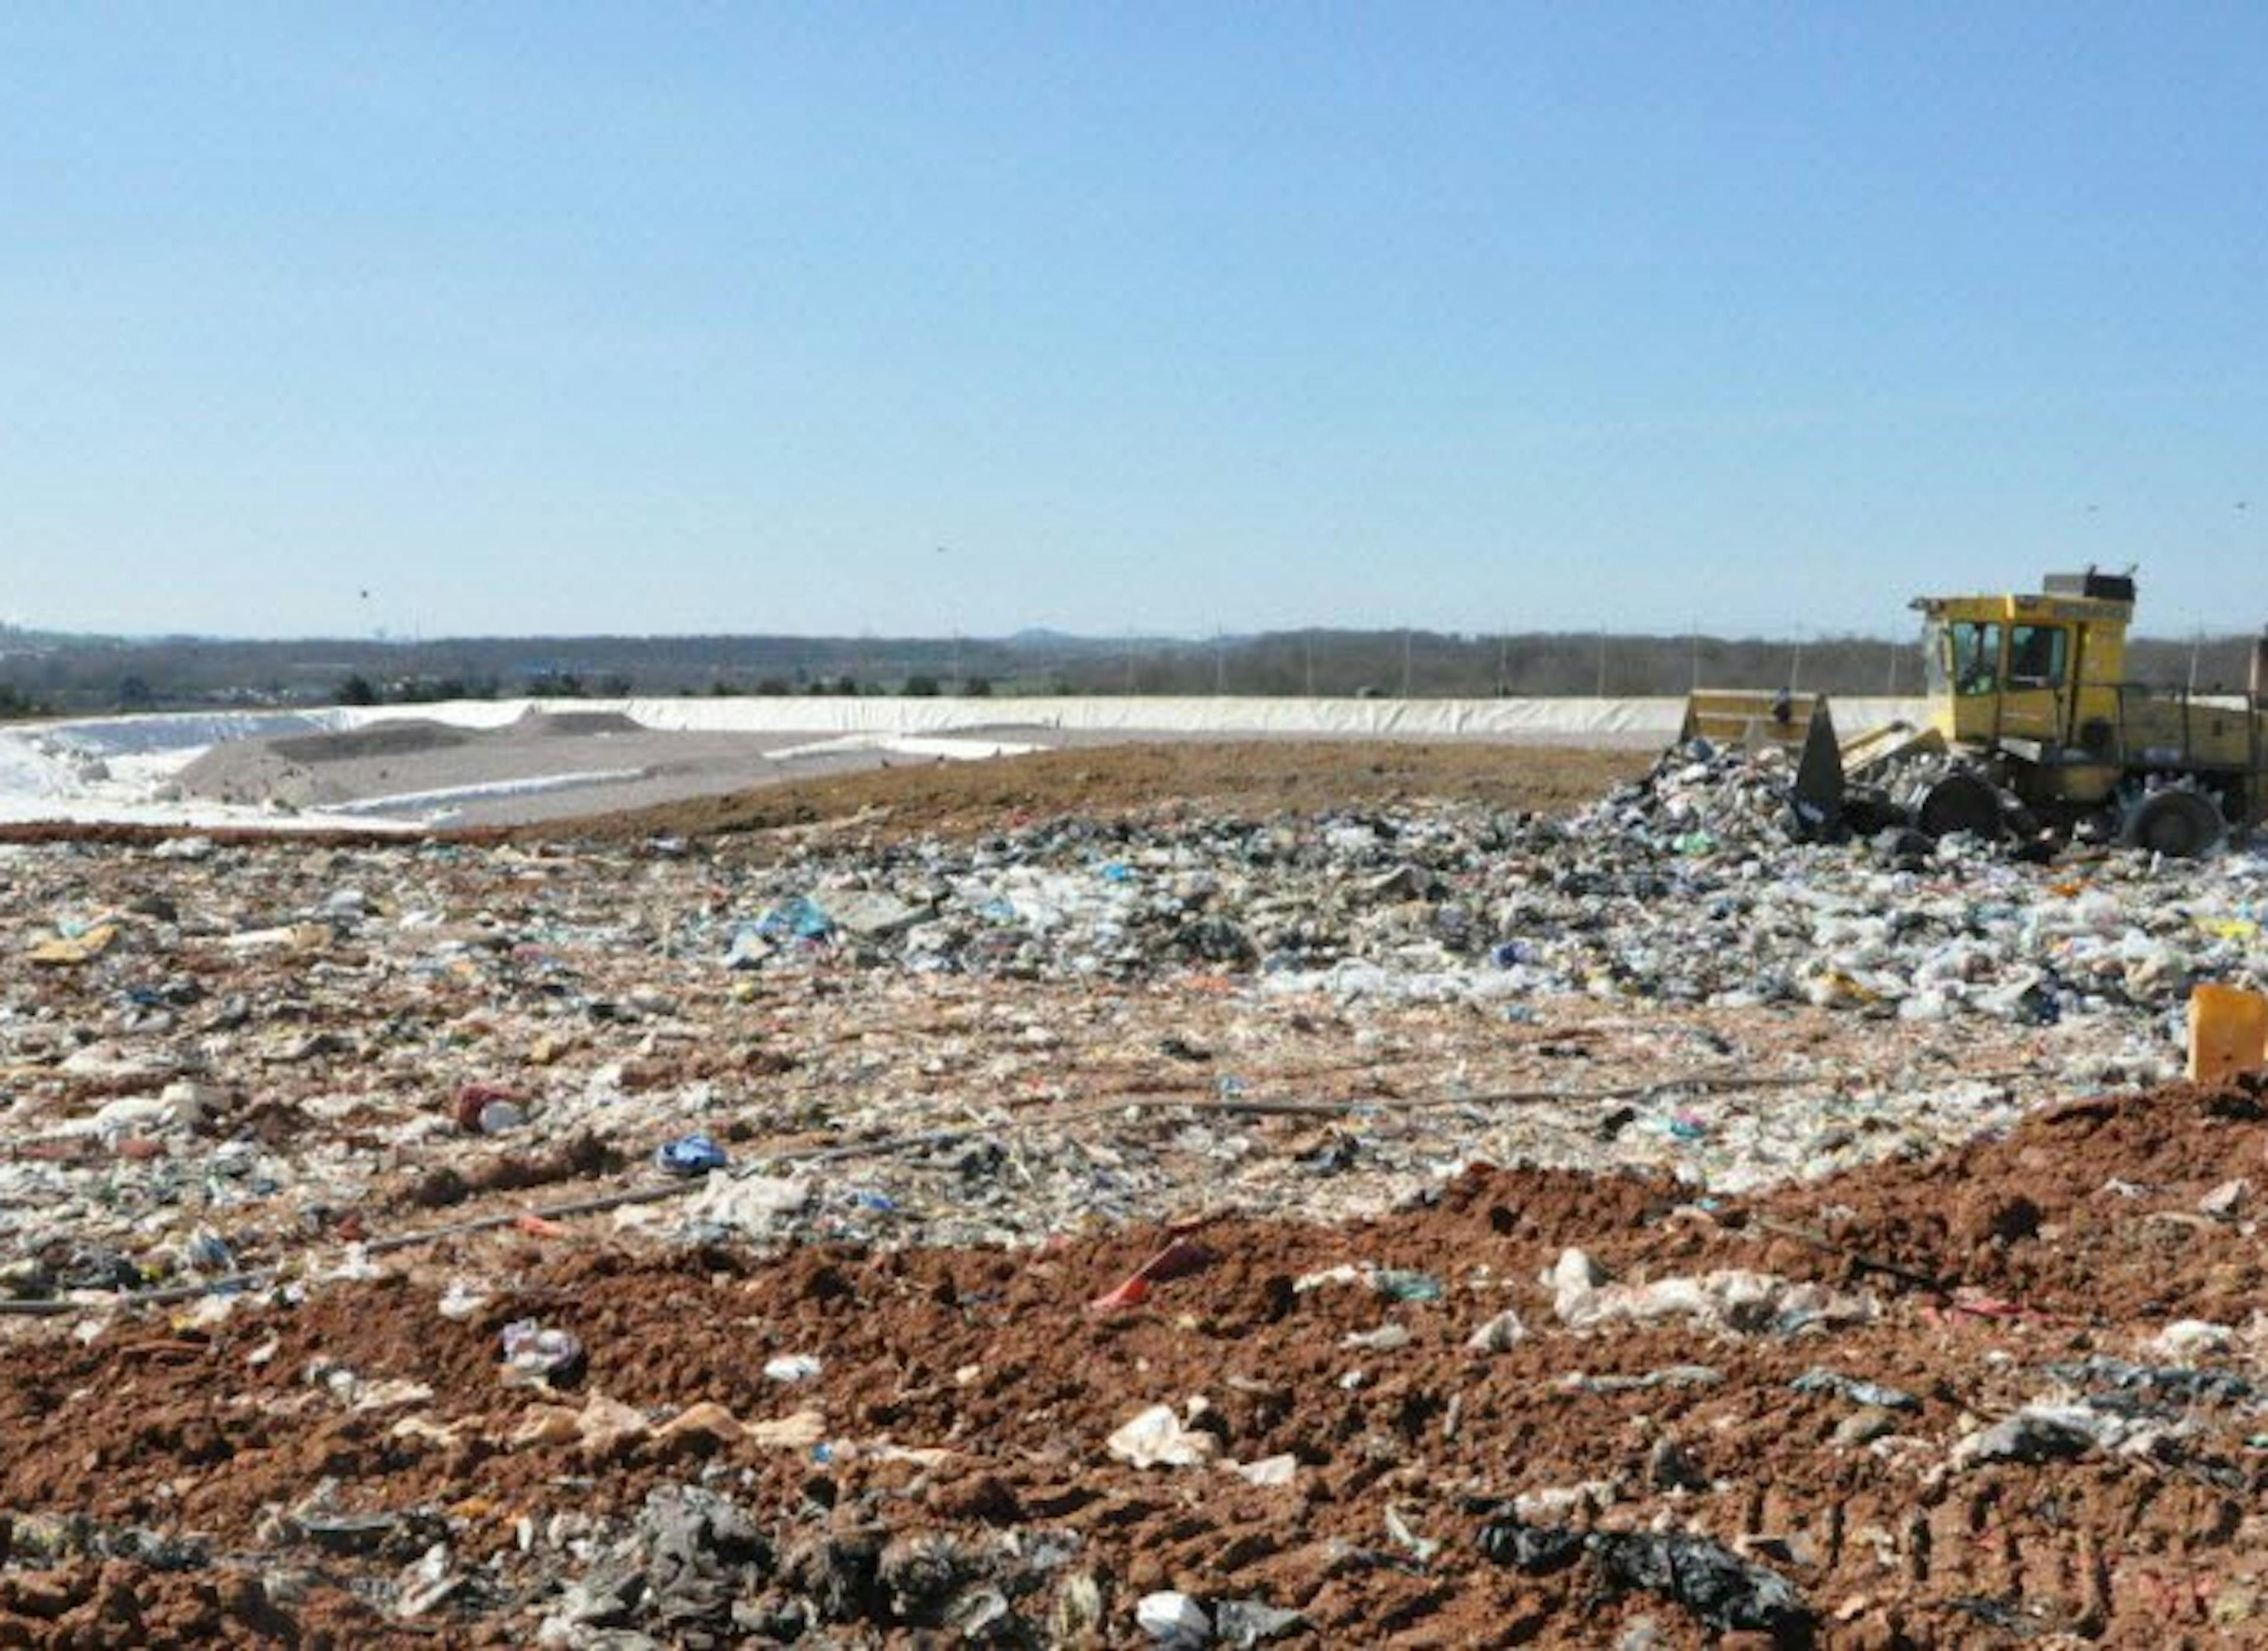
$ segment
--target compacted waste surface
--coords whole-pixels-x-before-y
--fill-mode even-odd
[[[2029,865],[1984,845],[1794,842],[1766,769],[1696,755],[1555,816],[1469,796],[1283,809],[1168,800],[1019,818],[888,820],[876,809],[724,836],[255,844],[151,834],[0,849],[0,1308],[10,1344],[0,1374],[0,1638],[39,1643],[1926,1643],[2241,1633],[2263,1584],[2256,1507],[2268,1441],[2255,1189],[2268,1173],[2268,1109],[2252,1089],[2175,1084],[2189,984],[2259,981],[2263,866],[2243,852],[2185,866],[2101,850]]]

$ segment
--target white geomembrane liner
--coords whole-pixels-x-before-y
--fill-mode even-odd
[[[325,812],[296,812],[183,799],[167,788],[180,771],[214,745],[239,741],[344,731],[411,718],[470,729],[503,729],[529,713],[619,713],[655,732],[812,734],[813,741],[767,753],[773,759],[871,750],[931,759],[972,760],[1028,751],[1045,742],[1015,741],[1017,731],[1095,734],[1488,741],[1506,743],[1666,745],[1676,735],[1684,704],[1679,697],[1430,700],[1213,697],[814,698],[497,700],[396,706],[166,713],[26,724],[0,730],[0,823],[50,821],[308,829],[413,828],[438,822],[470,801],[605,783],[619,770],[581,770],[369,799]],[[1848,733],[1923,716],[1925,703],[1912,699],[1856,698],[1834,701],[1837,726]],[[424,811],[419,819],[385,820],[405,807]]]

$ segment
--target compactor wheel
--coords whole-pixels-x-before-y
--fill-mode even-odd
[[[2225,821],[2213,800],[2194,791],[2170,788],[2145,796],[2130,809],[2122,824],[2119,839],[2122,845],[2146,850],[2176,859],[2197,858],[2218,844],[2225,831]]]
[[[2003,834],[2004,825],[2000,798],[1997,789],[1982,776],[1967,770],[1953,770],[1929,785],[1916,811],[1917,828],[1933,838],[1965,831],[1987,839],[1997,839]]]

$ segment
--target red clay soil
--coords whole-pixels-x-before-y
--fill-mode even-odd
[[[194,833],[226,845],[282,843],[306,849],[372,848],[431,839],[470,844],[575,841],[637,842],[657,837],[704,837],[864,820],[882,841],[926,834],[953,837],[998,830],[1068,814],[1092,818],[1197,807],[1230,814],[1320,810],[1418,799],[1472,802],[1509,810],[1561,814],[1594,801],[1608,787],[1646,772],[1653,752],[1399,741],[1256,741],[1085,746],[976,762],[940,761],[786,781],[646,808],[515,827],[446,828],[420,834],[389,830],[264,829],[255,824],[197,829]],[[0,825],[0,843],[78,842],[145,847],[192,832],[149,824],[44,822]]]
[[[978,762],[938,762],[782,783],[598,818],[556,821],[519,829],[522,837],[637,839],[659,835],[701,837],[813,825],[867,814],[885,840],[917,834],[968,835],[1070,814],[1092,820],[1170,807],[1221,815],[1309,812],[1415,799],[1477,803],[1502,809],[1559,814],[1592,803],[1608,787],[1646,772],[1654,752],[1385,741],[1246,741],[1082,746]]]
[[[1674,1600],[1616,1587],[1588,1559],[1531,1576],[1483,1556],[1488,1499],[1605,1483],[1550,1519],[1600,1530],[1691,1529],[1739,1550],[1793,1584],[1822,1641],[1856,1645],[2005,1643],[2021,1638],[2188,1644],[2242,1642],[2268,1596],[2267,1457],[2250,1401],[2195,1404],[2177,1453],[1948,1467],[1954,1441],[2058,1389],[2045,1367],[2139,1350],[2176,1318],[2243,1325],[2260,1298],[2259,1240],[2246,1219],[2199,1216],[2198,1199],[2239,1174],[2268,1183],[2268,1117],[2255,1093],[2180,1088],[2046,1111],[2008,1136],[1933,1162],[1883,1166],[1749,1201],[1696,1207],[1669,1182],[1530,1171],[1471,1170],[1429,1205],[1344,1227],[1222,1220],[1195,1235],[1213,1259],[1127,1311],[1097,1316],[1085,1307],[1162,1245],[1158,1230],[1077,1236],[1038,1251],[616,1253],[596,1227],[524,1246],[513,1286],[460,1322],[436,1311],[448,1256],[419,1277],[328,1288],[300,1307],[245,1308],[210,1330],[136,1319],[85,1345],[56,1332],[19,1341],[0,1374],[0,1504],[17,1513],[11,1572],[0,1577],[0,1643],[526,1644],[578,1561],[541,1541],[521,1551],[518,1521],[633,1514],[653,1486],[708,1479],[767,1527],[784,1588],[825,1554],[909,1542],[1064,1541],[1105,1599],[1098,1643],[1140,1644],[1133,1602],[1164,1588],[1297,1610],[1309,1645],[1610,1644],[1644,1618],[1665,1645],[1770,1642],[1770,1635],[1718,1637]],[[1629,1282],[1739,1267],[1870,1291],[1881,1315],[1855,1328],[1737,1337],[1683,1323],[1579,1334],[1558,1324],[1539,1276],[1571,1244]],[[589,1352],[566,1404],[596,1391],[661,1418],[708,1400],[753,1423],[809,1407],[825,1417],[826,1449],[641,1441],[591,1461],[576,1444],[511,1445],[531,1408],[558,1398],[502,1379],[499,1335],[526,1316],[573,1330]],[[1296,1483],[1266,1489],[1205,1468],[1137,1470],[1108,1456],[1104,1438],[1143,1408],[1199,1396],[1224,1458],[1297,1457]],[[481,1588],[405,1624],[371,1605],[441,1531]],[[830,1597],[841,1643],[946,1643],[915,1601],[885,1589]],[[280,1516],[329,1479],[338,1510],[405,1516],[369,1553],[315,1548]],[[1838,1440],[1856,1404],[1789,1384],[1818,1367],[1904,1389],[1918,1407],[1882,1415],[1880,1443]],[[129,1529],[204,1543],[207,1562],[166,1572],[145,1555],[37,1566],[54,1545],[114,1553]],[[1439,1301],[1396,1301],[1358,1281],[1296,1290],[1295,1279],[1343,1264],[1426,1271],[1446,1286]],[[320,1379],[335,1370],[431,1385],[431,1399],[357,1412]],[[1699,1365],[1722,1379],[1595,1391],[1565,1382]],[[1532,1333],[1506,1352],[1468,1351],[1474,1328],[1512,1307]],[[818,1356],[818,1376],[785,1387],[761,1373],[767,1358]],[[1344,1342],[1391,1323],[1411,1339],[1384,1352]],[[888,1457],[883,1445],[951,1453],[935,1463]]]

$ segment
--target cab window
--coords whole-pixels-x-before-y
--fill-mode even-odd
[[[2011,627],[2009,637],[2008,678],[2011,688],[2060,688],[2066,678],[2069,632],[2064,627],[2020,624]]]
[[[2000,662],[2001,627],[1996,623],[1961,622],[1954,622],[1948,629],[1949,663],[1955,694],[1962,696],[1978,696],[1997,691]]]

